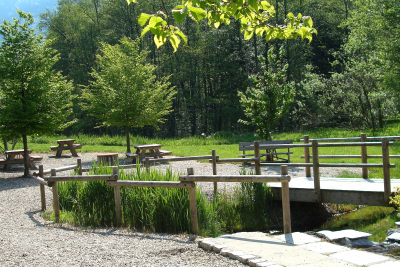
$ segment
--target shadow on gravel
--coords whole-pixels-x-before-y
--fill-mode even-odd
[[[24,188],[29,187],[38,187],[39,189],[39,183],[34,180],[30,178],[14,177],[12,178],[4,178],[0,179],[0,192],[3,191],[14,189]]]

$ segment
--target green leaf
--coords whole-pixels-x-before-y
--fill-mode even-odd
[[[308,36],[310,29],[305,27],[301,27],[298,32],[299,34],[302,38],[303,41],[305,37],[309,38],[306,36]]]
[[[152,17],[152,15],[143,13],[141,13],[138,19],[138,22],[140,26],[144,26],[150,17]]]
[[[137,0],[126,0],[126,1],[128,5],[131,3],[137,3]]]
[[[187,38],[182,31],[179,30],[174,33],[178,35],[184,40],[185,44],[187,44],[187,40],[189,40]]]
[[[256,35],[257,35],[261,37],[264,33],[265,32],[265,28],[259,27],[255,29],[255,31]]]
[[[256,10],[258,10],[258,0],[248,0],[248,4],[253,8]]]
[[[247,40],[251,39],[251,37],[252,37],[254,32],[250,30],[245,30],[244,35],[244,39]]]
[[[180,43],[180,39],[174,34],[173,34],[168,37],[168,38],[171,44],[174,49],[174,52],[176,52],[178,48]]]
[[[295,19],[295,17],[292,12],[291,12],[287,14],[287,18],[291,20]]]
[[[159,17],[154,16],[152,17],[151,18],[149,22],[149,26],[152,27],[157,27],[162,24],[165,25],[166,25],[166,23],[163,19]]]
[[[161,36],[154,35],[154,38],[153,38],[157,48],[161,47],[166,41],[166,38],[160,35]]]
[[[155,35],[160,35],[161,34],[161,30],[160,27],[150,27],[151,34],[152,33]]]
[[[311,17],[307,17],[304,19],[304,23],[307,27],[312,28],[313,24],[312,18]]]
[[[269,2],[265,1],[261,1],[260,3],[262,7],[263,10],[268,10],[271,6],[271,4]]]
[[[150,32],[151,27],[150,26],[146,26],[142,31],[141,33],[141,37],[143,37],[149,30]]]
[[[215,28],[218,28],[220,26],[220,22],[215,22],[214,25]]]
[[[187,7],[181,6],[177,6],[172,12],[176,22],[178,23],[182,22],[185,18],[187,14]]]
[[[207,13],[206,12],[206,11],[201,8],[195,7],[188,7],[190,13],[193,17],[194,18],[198,21],[199,21],[205,18]]]

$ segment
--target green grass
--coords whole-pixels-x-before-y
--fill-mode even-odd
[[[386,233],[389,228],[396,228],[395,222],[399,220],[398,214],[393,207],[382,207],[368,206],[352,212],[340,216],[334,217],[331,219],[319,229],[316,229],[316,231],[323,230],[329,230],[334,231],[346,229],[353,229],[358,231],[367,232],[373,235],[369,238],[372,241],[380,242],[384,241],[386,237]]]

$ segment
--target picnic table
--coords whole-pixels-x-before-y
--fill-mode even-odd
[[[172,153],[170,151],[160,150],[162,146],[161,144],[144,144],[142,145],[136,145],[132,146],[136,149],[136,153],[126,153],[126,155],[134,160],[135,160],[138,156],[140,161],[147,157],[159,158],[163,158],[164,155],[168,155]]]
[[[63,151],[66,150],[70,150],[72,156],[77,157],[78,157],[78,155],[76,151],[76,149],[81,149],[82,147],[82,145],[78,144],[74,144],[75,140],[76,139],[64,139],[62,140],[56,140],[58,144],[58,146],[50,146],[51,150],[56,151],[56,157],[61,157]]]
[[[22,149],[18,150],[9,150],[5,151],[6,159],[0,159],[0,165],[4,165],[4,170],[9,171],[11,168],[12,164],[24,164],[24,151],[25,150]],[[32,150],[28,149],[29,163],[31,168],[36,169],[36,167],[34,163],[36,161],[41,161],[43,157],[37,156],[31,156]]]

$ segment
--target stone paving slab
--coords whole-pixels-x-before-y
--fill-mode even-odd
[[[302,248],[316,252],[326,255],[344,251],[346,251],[350,250],[349,248],[342,246],[326,242],[316,242],[318,243],[313,243],[301,245]]]
[[[388,240],[393,240],[397,242],[399,242],[400,240],[400,233],[396,232],[392,234],[385,239]]]
[[[369,267],[398,267],[400,266],[400,262],[398,261],[388,261],[381,263],[377,264],[369,265]]]
[[[295,233],[275,236],[266,234],[261,232],[242,232],[230,235],[226,235],[215,238],[207,238],[199,241],[199,246],[207,250],[220,251],[221,255],[236,259],[250,266],[261,267],[319,267],[356,266],[381,267],[400,267],[400,262],[392,258],[374,253],[350,248],[322,241],[318,238],[304,233]]]
[[[389,261],[392,259],[389,257],[383,256],[368,252],[364,251],[354,250],[350,250],[348,251],[340,252],[330,255],[330,257],[349,262],[355,264],[359,266],[370,265],[387,261]],[[398,266],[400,266],[400,262],[398,262]]]
[[[298,232],[294,232],[294,233],[280,235],[276,236],[276,238],[290,244],[299,245],[301,245],[311,243],[319,242],[322,240],[321,239],[307,234]]]
[[[350,230],[333,231],[325,230],[317,232],[319,234],[321,234],[325,236],[330,240],[336,240],[344,238],[353,239],[366,238],[370,236],[371,236],[371,234],[354,230],[348,229]]]
[[[342,266],[357,266],[347,262],[329,257],[320,253],[308,250],[294,244],[283,242],[282,240],[272,237],[260,232],[244,232],[216,238],[209,238],[205,239],[206,243],[208,244],[212,243],[225,246],[230,250],[239,250],[247,254],[257,256],[266,260],[268,265],[272,264],[289,267],[296,266],[296,267],[315,266],[333,267]],[[303,235],[296,234],[294,240],[295,240],[300,236],[306,239]],[[321,240],[317,238],[313,238],[312,241]]]

